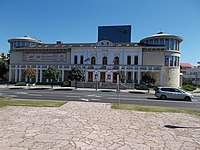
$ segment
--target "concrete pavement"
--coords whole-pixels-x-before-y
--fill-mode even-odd
[[[150,113],[125,110],[116,110],[112,109],[110,104],[89,103],[79,102],[70,102],[58,108],[19,107],[5,107],[0,109],[0,149],[5,150],[65,150],[146,150],[200,150],[200,118],[186,114],[168,113]],[[174,125],[178,128],[166,128],[165,125]]]

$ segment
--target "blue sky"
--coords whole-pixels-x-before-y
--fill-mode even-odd
[[[166,33],[173,34],[183,37],[184,39],[181,45],[182,49],[181,62],[187,62],[196,65],[196,61],[200,61],[200,0],[169,0],[165,1],[157,0],[0,0],[0,51],[6,53],[9,51],[9,46],[8,39],[20,36],[29,35],[42,41],[45,43],[55,43],[58,39],[65,43],[88,42],[97,42],[97,29],[99,25],[132,25],[132,42],[138,42],[143,38],[161,31]]]

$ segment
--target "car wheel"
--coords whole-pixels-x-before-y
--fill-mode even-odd
[[[191,98],[188,96],[187,95],[184,99],[184,100],[189,101],[191,101]]]
[[[161,95],[160,98],[162,100],[164,100],[168,98],[164,95]]]

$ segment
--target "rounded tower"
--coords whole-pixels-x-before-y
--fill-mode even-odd
[[[10,44],[10,50],[14,50],[12,49],[16,48],[29,46],[33,46],[39,44],[43,44],[42,42],[29,36],[23,36],[25,37],[20,37],[9,39],[8,41]]]
[[[162,33],[164,32],[160,32],[158,33],[150,36],[141,40],[140,42],[152,45],[161,45],[165,46],[164,59],[164,63],[161,72],[161,83],[159,83],[163,86],[175,87],[179,87],[180,85],[180,55],[181,53],[180,44],[183,40],[184,39],[180,37],[175,35],[168,34]]]

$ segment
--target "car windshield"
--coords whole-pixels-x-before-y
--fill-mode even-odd
[[[184,90],[180,89],[178,90],[182,92],[182,93],[186,93]]]

